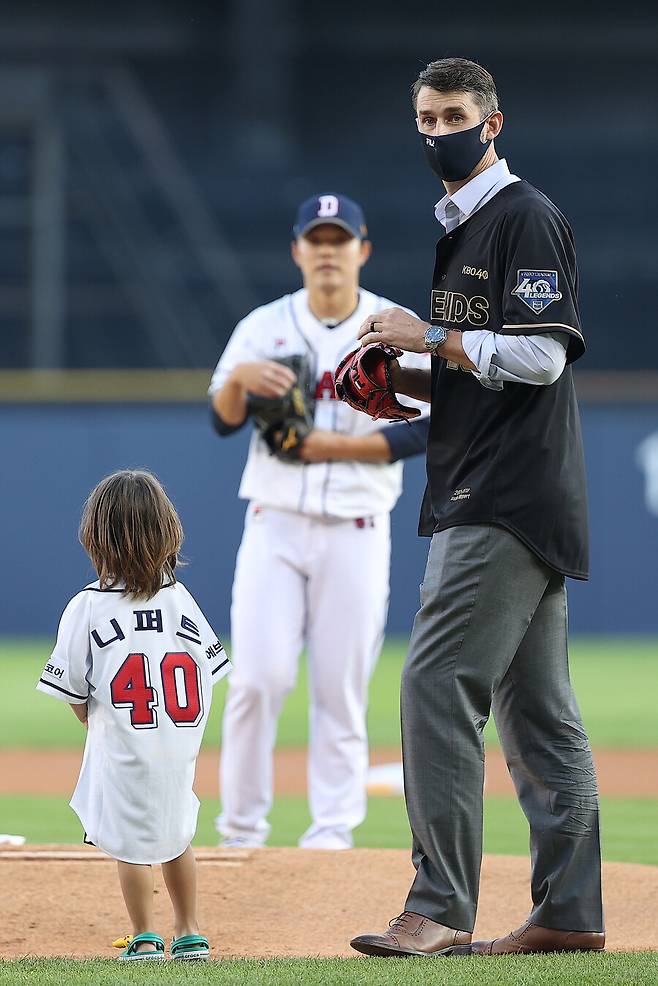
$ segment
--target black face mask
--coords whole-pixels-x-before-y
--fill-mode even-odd
[[[482,158],[491,143],[491,138],[483,143],[480,138],[484,125],[489,118],[489,116],[472,128],[441,136],[432,136],[420,133],[428,163],[434,172],[444,181],[459,181],[465,179],[471,173]]]

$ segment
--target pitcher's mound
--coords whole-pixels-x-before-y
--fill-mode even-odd
[[[348,941],[357,934],[384,929],[390,919],[402,910],[413,872],[407,851],[366,849],[337,852],[303,850],[295,848],[270,848],[254,850],[198,850],[201,929],[210,937],[214,957],[248,957],[355,956]],[[89,957],[118,955],[109,944],[129,930],[114,865],[98,851],[65,846],[8,848],[0,851],[0,880],[12,905],[5,913],[0,957],[11,958],[28,955]],[[609,949],[638,950],[658,949],[658,926],[654,920],[658,895],[658,867],[611,863],[604,864],[604,885]],[[530,910],[528,859],[519,857],[485,856],[476,937],[497,937],[522,924]],[[156,930],[167,937],[171,935],[171,911],[161,875],[156,867]]]

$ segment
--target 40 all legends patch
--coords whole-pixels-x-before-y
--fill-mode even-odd
[[[554,270],[542,270],[520,269],[517,272],[517,283],[511,294],[519,298],[535,313],[541,313],[554,301],[562,299],[562,295],[558,288],[558,272]]]

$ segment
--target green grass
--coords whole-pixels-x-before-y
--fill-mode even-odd
[[[404,961],[381,959],[298,959],[217,961],[183,968],[173,963],[150,968],[121,965],[112,960],[75,962],[68,960],[22,960],[14,962],[0,962],[0,984],[8,986],[35,984],[44,986],[126,986],[148,982],[169,984],[233,986],[344,986],[415,986],[429,981],[435,986],[583,986],[654,986],[658,978],[658,953],[606,953],[599,955],[576,954],[556,956],[518,956],[483,959],[469,958],[408,959]]]
[[[658,640],[580,639],[572,645],[573,678],[592,743],[597,746],[658,746],[658,718],[655,712],[655,697],[658,692]],[[47,641],[0,642],[0,666],[3,684],[3,714],[0,718],[0,746],[83,747],[84,733],[68,708],[33,689],[50,647]],[[658,800],[606,798],[602,802],[603,849],[606,859],[658,865]],[[78,842],[81,828],[64,797],[0,796],[2,830],[24,834],[32,842]],[[369,720],[372,746],[399,744],[399,677],[405,649],[402,642],[388,641],[371,686]],[[515,800],[504,797],[489,797],[485,806],[485,849],[490,853],[527,854],[527,826]],[[409,833],[403,802],[398,798],[371,798],[367,820],[356,833],[356,846],[409,847]],[[307,799],[300,797],[277,798],[270,819],[273,827],[271,845],[294,845],[308,823]],[[305,669],[302,661],[298,684],[286,703],[279,730],[279,745],[298,746],[306,743],[308,706]],[[196,844],[213,844],[216,840],[213,819],[218,806],[206,801],[202,806]],[[227,684],[219,684],[204,744],[210,748],[218,743],[221,711]],[[496,738],[491,722],[487,728],[487,743],[495,746]]]
[[[152,968],[117,965],[115,961],[26,960],[0,963],[0,986],[61,986],[125,986],[144,982],[233,986],[326,986],[415,986],[430,980],[433,986],[635,986],[653,986],[658,980],[658,952],[599,955],[531,956],[490,959],[409,960],[401,962],[373,959],[226,961],[191,967],[168,965]],[[658,747],[658,718],[655,713],[655,697],[658,692],[658,640],[580,639],[572,644],[572,676],[593,746]],[[49,652],[49,641],[0,642],[0,668],[3,684],[3,713],[0,719],[0,746],[82,747],[83,734],[68,708],[34,691],[34,685]],[[658,865],[658,800],[602,798],[603,851],[605,859]],[[30,842],[80,843],[80,825],[63,797],[0,795],[2,830],[24,834]],[[398,694],[404,644],[389,640],[372,682],[370,704],[370,736],[372,745],[397,745],[399,738]],[[485,852],[527,855],[527,825],[514,798],[488,797],[485,803]],[[402,798],[370,798],[367,821],[355,833],[356,846],[409,848],[409,831]],[[293,845],[310,820],[305,797],[278,798],[271,813],[272,845]],[[308,703],[303,663],[298,684],[286,703],[279,731],[279,745],[298,746],[306,743]],[[216,802],[202,803],[196,844],[214,845]],[[226,684],[221,683],[204,741],[207,746],[216,745]],[[497,743],[491,724],[487,729],[488,744]]]
[[[643,799],[602,798],[602,833],[604,858],[608,860],[658,865],[658,843],[654,835],[658,829],[658,800]],[[81,843],[82,833],[79,822],[64,797],[48,796],[2,795],[0,799],[0,817],[4,831],[23,834],[31,843]],[[486,852],[498,854],[528,855],[528,831],[525,819],[514,798],[494,796],[485,798],[485,820],[484,847]],[[355,831],[355,845],[359,847],[410,849],[410,836],[403,798],[370,798],[366,822]],[[309,823],[307,803],[304,797],[281,797],[276,799],[270,817],[272,829],[269,845],[294,845]],[[214,826],[218,803],[204,800],[201,807],[195,845],[214,845],[218,838]]]
[[[639,747],[658,746],[658,718],[655,711],[655,697],[658,692],[658,639],[580,638],[572,642],[572,676],[592,745],[598,746]],[[34,686],[49,653],[50,642],[42,640],[0,642],[0,665],[3,687],[3,714],[0,720],[0,746],[68,747],[83,745],[83,735],[72,713],[63,705],[34,690]],[[373,679],[370,695],[369,725],[371,745],[397,745],[399,741],[399,678],[405,651],[405,642],[390,640],[386,645]],[[308,707],[306,670],[302,661],[297,687],[288,698],[280,723],[278,742],[283,746],[298,746],[306,744]],[[204,742],[207,747],[217,745],[226,683],[222,682],[218,687]],[[497,743],[491,722],[486,733],[489,744]]]

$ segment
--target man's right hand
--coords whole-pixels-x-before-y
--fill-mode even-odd
[[[230,376],[230,381],[239,385],[246,393],[250,393],[260,397],[270,398],[281,397],[287,393],[296,381],[296,375],[287,367],[274,361],[266,361],[241,363],[235,367]]]

